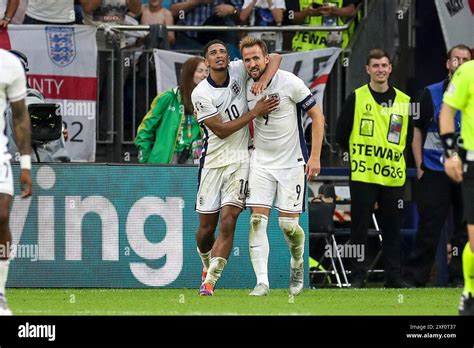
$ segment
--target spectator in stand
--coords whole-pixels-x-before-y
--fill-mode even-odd
[[[15,14],[11,22],[13,24],[23,24],[26,10],[28,4],[28,0],[19,0],[19,4]]]
[[[174,24],[174,20],[171,12],[167,9],[162,7],[162,0],[150,0],[148,5],[143,5],[142,8],[141,24],[150,25],[159,24],[169,26]],[[175,33],[171,31],[167,33],[168,37],[168,41],[170,45],[175,45]]]
[[[284,0],[245,0],[240,15],[240,21],[251,25],[252,26],[282,26],[283,15],[286,8]],[[283,37],[282,32],[250,32],[249,35],[264,40],[270,52],[282,50],[283,42]]]
[[[107,93],[112,93],[113,87],[107,77],[111,74],[110,67],[110,53],[105,50],[123,48],[133,45],[137,40],[138,32],[120,32],[112,31],[107,28],[97,32],[97,43],[99,51],[98,63],[99,79],[99,99],[100,103],[99,118],[99,140],[112,140],[112,113],[111,106],[107,103],[108,97]],[[141,16],[141,0],[80,0],[83,10],[84,24],[99,26],[103,25],[128,24],[138,24],[137,20],[126,14],[131,13],[135,16]],[[126,81],[127,71],[124,74],[124,81]],[[130,53],[127,58],[133,59]]]
[[[135,16],[139,16],[141,13],[141,0],[80,0],[84,13],[84,23],[89,24],[105,23],[114,24],[124,24],[126,19],[125,18],[127,13],[130,12]]]
[[[42,24],[73,25],[75,22],[74,0],[63,0],[59,1],[55,0],[29,0],[26,10],[26,13],[23,24]]]
[[[168,9],[170,9],[171,4],[171,0],[163,0],[162,3],[162,7]],[[145,5],[149,3],[151,1],[147,0],[142,0],[142,4],[146,4]]]
[[[201,128],[196,118],[191,100],[191,94],[197,84],[206,78],[209,73],[203,57],[192,57],[184,63],[181,70],[179,86],[171,89],[157,96],[152,102],[151,109],[144,118],[138,129],[135,144],[139,151],[139,163],[192,164],[199,160],[202,144]]]
[[[315,26],[338,26],[345,25],[349,18],[355,16],[357,13],[356,9],[361,0],[334,0],[330,2],[326,0],[287,0],[288,17],[291,24]],[[293,51],[306,51],[334,46],[343,47],[347,47],[350,37],[354,30],[354,22],[350,28],[342,33],[335,31],[324,31],[298,32],[294,35],[292,46]]]
[[[0,23],[0,28],[5,28],[11,23],[16,12],[19,4],[19,0],[0,0],[0,10],[2,11],[3,15],[1,16]]]
[[[240,21],[239,16],[240,10],[242,6],[242,0],[173,0],[170,8],[173,15],[177,19],[176,23],[179,25],[196,26],[204,26],[209,25],[216,26],[235,26]],[[175,48],[193,51],[202,51],[203,46],[214,39],[218,39],[226,43],[229,50],[230,58],[233,59],[241,56],[237,46],[238,37],[236,32],[226,32],[222,31],[216,32],[201,32],[189,31],[187,32],[178,32],[176,40]]]

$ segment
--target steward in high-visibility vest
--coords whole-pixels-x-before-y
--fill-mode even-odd
[[[311,26],[344,26],[350,18],[356,14],[356,7],[362,1],[356,0],[349,1],[345,0],[293,0],[298,2],[299,14],[289,20],[294,24],[299,24]],[[296,32],[293,38],[292,47],[292,51],[305,51],[336,46],[344,48],[348,45],[350,38],[354,32],[355,24],[353,21],[349,29],[341,32],[319,31]],[[321,15],[320,11],[323,11],[324,6],[332,8],[327,11],[343,11],[347,16],[335,15]]]
[[[353,126],[349,142],[349,154],[351,161],[351,180],[387,186],[403,186],[406,178],[406,167],[404,155],[408,125],[410,97],[395,88],[396,96],[393,105],[382,106],[375,101],[367,84],[355,90],[356,101]]]
[[[382,244],[385,284],[386,288],[402,288],[410,286],[401,279],[401,266],[400,233],[403,208],[404,186],[406,178],[406,167],[404,155],[405,146],[410,142],[412,131],[410,117],[412,110],[409,96],[388,84],[392,68],[388,54],[381,49],[373,49],[368,54],[366,70],[371,79],[369,83],[357,89],[347,98],[337,121],[336,140],[342,148],[349,151],[344,157],[350,160],[351,168],[350,186],[351,204],[351,226],[350,243],[357,248],[367,248],[368,230],[373,218],[374,208],[377,202],[379,223],[383,238]],[[351,286],[358,288],[365,287],[367,280],[367,265],[366,260],[351,258]]]

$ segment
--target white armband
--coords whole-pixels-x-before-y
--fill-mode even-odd
[[[31,170],[31,156],[29,155],[21,155],[20,158],[20,165],[21,169]]]

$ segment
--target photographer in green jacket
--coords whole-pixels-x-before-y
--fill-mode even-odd
[[[202,146],[202,136],[200,127],[195,117],[191,99],[191,94],[197,84],[206,78],[209,72],[202,57],[192,57],[185,62],[181,69],[181,81],[179,86],[164,92],[156,97],[152,102],[150,110],[143,119],[137,131],[137,135],[134,142],[139,151],[139,163],[180,164],[191,164],[198,160]]]

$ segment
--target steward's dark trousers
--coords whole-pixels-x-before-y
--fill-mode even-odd
[[[412,253],[409,257],[404,272],[404,278],[410,283],[417,286],[425,286],[429,279],[430,273],[434,263],[441,232],[444,226],[448,215],[451,209],[453,213],[453,222],[454,228],[453,235],[451,239],[452,246],[456,252],[453,253],[451,272],[459,273],[458,276],[462,277],[461,271],[462,255],[463,247],[466,241],[466,230],[463,221],[463,210],[461,185],[455,183],[443,172],[439,172],[426,170],[423,175],[418,181],[415,188],[415,196],[419,217],[419,221],[416,239],[415,247]],[[450,274],[450,278],[456,275]]]
[[[367,268],[366,261],[368,253],[367,250],[367,244],[368,230],[372,220],[372,215],[376,201],[378,204],[378,211],[377,215],[379,219],[378,223],[381,230],[383,239],[382,246],[383,260],[386,282],[395,281],[401,279],[400,268],[400,261],[401,257],[400,246],[400,241],[401,213],[403,209],[403,197],[404,187],[391,187],[354,181],[350,181],[352,226],[351,227],[351,244],[364,245],[365,256],[364,261],[360,261],[356,258],[352,258],[352,280],[359,279],[365,279],[367,275]]]

